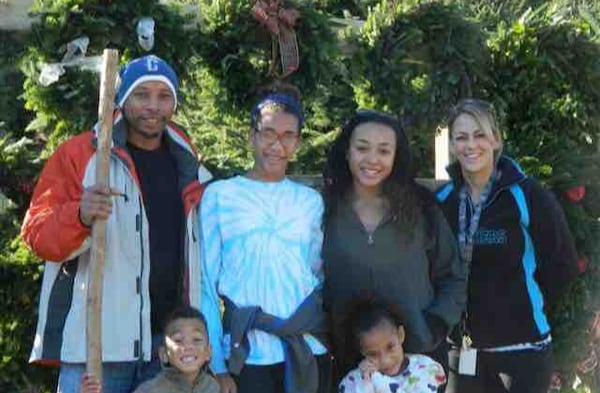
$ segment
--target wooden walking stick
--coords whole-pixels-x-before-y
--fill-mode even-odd
[[[92,228],[92,245],[90,267],[88,282],[86,328],[86,336],[87,372],[100,381],[102,381],[102,346],[101,342],[102,302],[102,291],[106,244],[106,220],[95,219]],[[96,164],[96,184],[105,187],[109,187],[109,169],[116,81],[119,63],[118,51],[114,49],[104,49],[101,76],[98,115],[101,126],[97,139]]]

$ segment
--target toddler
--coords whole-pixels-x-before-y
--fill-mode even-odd
[[[349,372],[339,385],[339,393],[435,393],[438,387],[447,381],[442,366],[426,356],[415,354],[405,354],[403,350],[403,344],[405,337],[405,331],[400,314],[392,305],[373,298],[365,298],[356,303],[347,315],[344,325],[347,327],[346,342],[355,347],[363,357],[357,368]]]

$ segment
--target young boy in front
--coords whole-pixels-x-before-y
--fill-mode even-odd
[[[188,306],[181,306],[169,314],[165,321],[164,330],[164,343],[159,349],[159,355],[162,367],[162,371],[155,377],[139,386],[133,393],[219,393],[219,384],[209,370],[208,364],[211,354],[211,348],[208,338],[206,321],[203,315],[197,310]],[[80,393],[102,393],[101,385],[89,375],[85,373],[80,385]]]
[[[164,342],[159,351],[159,355],[163,369],[156,377],[144,383],[137,388],[134,393],[219,393],[219,385],[209,370],[208,364],[211,354],[211,348],[207,332],[207,326],[204,316],[197,310],[188,306],[182,306],[174,311],[167,317],[164,330]]]

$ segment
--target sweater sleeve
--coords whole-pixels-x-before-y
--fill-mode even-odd
[[[446,332],[459,322],[461,314],[465,308],[466,298],[466,270],[459,257],[458,249],[455,238],[440,209],[436,206],[430,208],[430,219],[433,225],[432,237],[428,254],[430,269],[430,277],[435,293],[434,300],[426,312],[434,317],[433,320],[439,317],[446,325]]]
[[[219,213],[216,193],[213,187],[209,186],[204,194],[201,206],[200,222],[201,242],[202,246],[200,259],[202,275],[201,296],[201,310],[207,320],[209,339],[212,347],[211,368],[214,373],[219,374],[227,372],[222,344],[223,332],[220,309],[220,301],[217,289],[218,281],[221,269],[221,235],[218,220]]]
[[[553,193],[544,189],[536,183],[532,183],[529,197],[531,216],[531,234],[536,253],[538,265],[537,278],[547,300],[551,303],[557,300],[558,296],[577,275],[577,255],[573,238],[569,229],[565,216],[561,207]]]
[[[21,234],[24,240],[37,255],[45,260],[59,262],[72,258],[74,253],[79,250],[90,233],[90,229],[82,225],[79,216],[79,205],[83,189],[82,180],[89,157],[91,148],[79,146],[85,142],[78,136],[62,144],[46,163],[35,189],[21,229]]]

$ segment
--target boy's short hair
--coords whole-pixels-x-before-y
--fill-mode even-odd
[[[163,335],[166,336],[167,330],[169,326],[173,322],[178,319],[196,319],[202,322],[203,326],[204,326],[207,338],[208,340],[208,329],[206,319],[202,313],[197,309],[193,307],[186,305],[182,305],[177,307],[172,311],[168,314],[164,321],[163,328]]]

